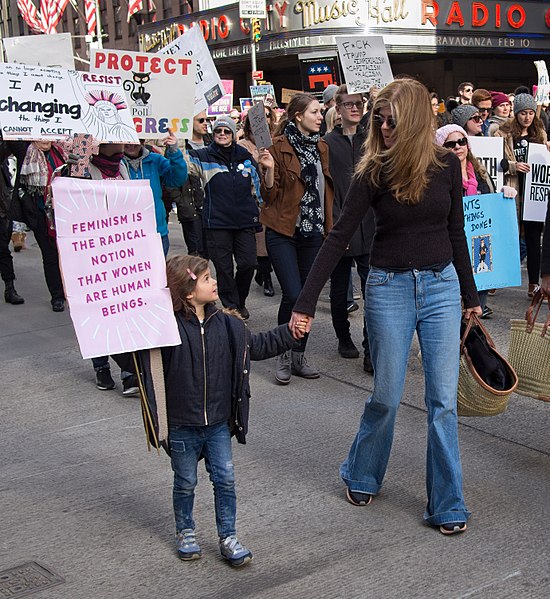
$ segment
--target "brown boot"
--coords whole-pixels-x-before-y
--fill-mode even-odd
[[[18,252],[25,248],[25,243],[26,233],[17,232],[13,232],[11,238],[13,244],[13,248],[14,252]]]

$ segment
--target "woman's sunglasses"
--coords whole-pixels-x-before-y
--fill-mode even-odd
[[[385,122],[389,128],[394,129],[395,129],[397,124],[393,117],[389,117],[385,118],[379,114],[375,114],[374,116],[373,114],[373,121],[377,126],[382,127],[382,126]]]
[[[230,129],[221,127],[220,128],[216,128],[214,131],[214,134],[229,135],[233,134],[232,133],[232,131]]]
[[[463,147],[467,145],[468,141],[466,137],[463,137],[459,139],[454,141],[448,141],[443,144],[443,147],[447,149],[454,149],[457,145]]]
[[[480,115],[474,115],[468,120],[472,120],[477,123],[481,123],[483,119],[482,119]]]

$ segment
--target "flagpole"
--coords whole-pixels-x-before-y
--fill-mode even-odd
[[[99,0],[94,0],[95,4],[96,16],[96,29],[97,45],[98,49],[103,49],[102,34],[100,11]]]

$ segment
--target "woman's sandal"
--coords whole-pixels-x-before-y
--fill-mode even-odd
[[[369,505],[372,501],[373,495],[371,494],[357,492],[353,492],[347,487],[346,493],[346,497],[349,503],[357,507]]]
[[[468,528],[465,522],[453,522],[451,523],[446,523],[439,526],[440,532],[445,535],[450,535],[463,532]]]

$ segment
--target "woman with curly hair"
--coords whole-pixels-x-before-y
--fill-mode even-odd
[[[506,184],[514,188],[518,192],[517,201],[519,223],[523,230],[527,254],[528,290],[528,296],[532,297],[534,290],[539,283],[541,256],[541,237],[544,226],[542,222],[529,221],[523,220],[523,212],[525,176],[530,170],[530,166],[527,161],[529,143],[547,144],[547,136],[542,121],[536,115],[537,105],[534,97],[525,93],[520,93],[514,99],[514,117],[506,122],[495,132],[495,136],[504,138],[505,159],[504,164]]]
[[[320,292],[369,207],[373,209],[376,225],[366,286],[366,321],[374,371],[374,389],[367,401],[357,435],[339,472],[346,486],[347,500],[354,506],[367,506],[380,491],[390,455],[397,412],[403,392],[409,354],[414,331],[419,336],[425,379],[425,402],[428,414],[426,481],[428,501],[423,519],[446,535],[464,531],[470,514],[465,505],[462,489],[462,474],[458,442],[457,395],[462,299],[466,318],[473,313],[481,314],[465,236],[460,162],[453,154],[436,145],[433,134],[433,114],[427,89],[414,79],[396,80],[380,91],[372,108],[369,136],[341,214],[321,249],[295,306],[291,324],[298,326],[307,317],[309,331]]]

